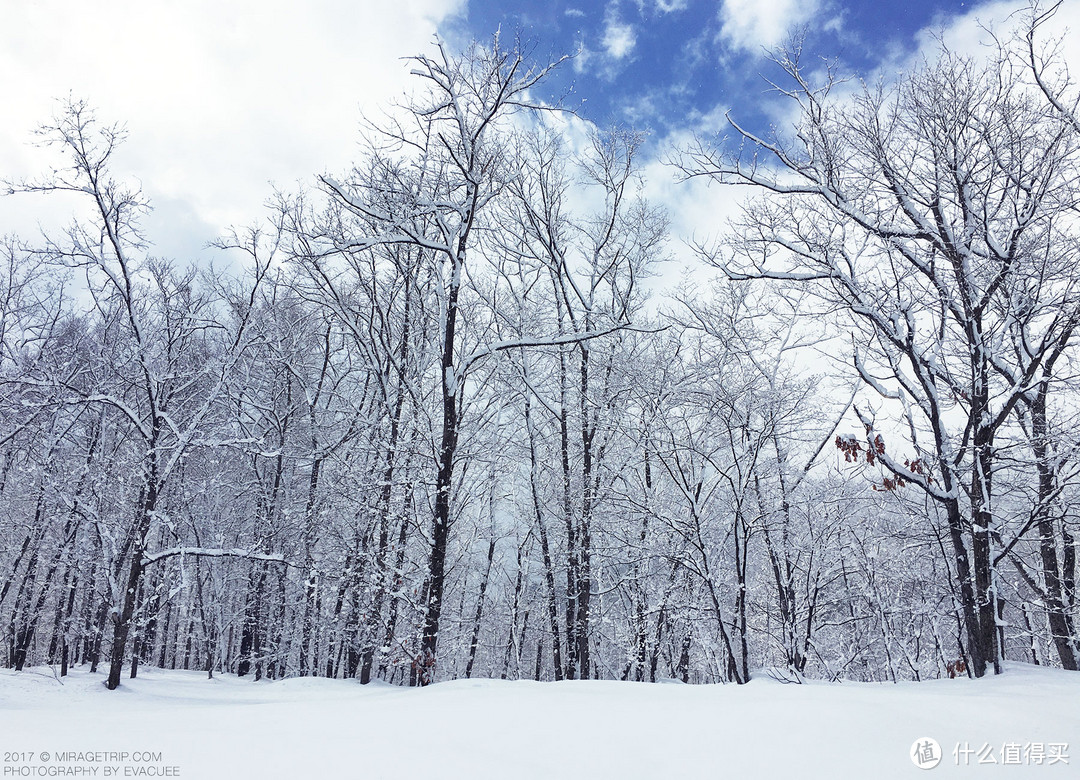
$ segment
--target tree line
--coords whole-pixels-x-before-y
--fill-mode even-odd
[[[79,198],[82,215],[63,233],[3,241],[0,299],[0,659],[16,669],[35,664],[106,666],[109,689],[144,664],[273,678],[314,675],[419,685],[459,676],[747,682],[756,667],[783,679],[910,679],[999,672],[1004,658],[1077,669],[1076,354],[1080,112],[1059,51],[1040,37],[1054,13],[1035,6],[990,57],[968,58],[946,48],[892,82],[854,88],[831,74],[811,79],[795,43],[775,55],[799,115],[793,128],[765,138],[729,119],[736,143],[699,141],[670,154],[677,173],[750,188],[740,218],[699,256],[721,272],[711,284],[681,287],[656,306],[644,291],[672,246],[667,214],[643,195],[644,135],[623,128],[574,134],[560,112],[535,97],[552,69],[498,38],[456,55],[441,45],[412,61],[421,90],[392,118],[366,127],[362,157],[350,171],[276,197],[267,219],[218,242],[236,260],[229,272],[157,258],[142,225],[150,203],[111,163],[124,131],[100,121],[86,104],[70,100],[43,133],[64,164],[44,179],[10,184],[9,190]]]

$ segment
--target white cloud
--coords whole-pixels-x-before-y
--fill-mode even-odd
[[[880,80],[888,82],[900,75],[914,71],[926,61],[933,62],[940,55],[943,44],[950,52],[979,61],[997,55],[997,43],[1008,45],[1016,34],[1024,31],[1028,18],[1026,10],[1010,0],[994,0],[969,9],[961,14],[941,14],[916,34],[912,41],[896,42],[882,50],[876,69],[862,75],[868,83]],[[1074,74],[1080,70],[1080,4],[1063,3],[1057,10],[1050,23],[1041,26],[1036,39],[1042,51],[1049,53],[1049,46],[1060,37],[1057,49],[1062,61]],[[856,84],[850,83],[844,88],[849,91],[857,88]]]
[[[684,10],[689,7],[689,0],[655,0],[655,3],[657,10],[663,13],[669,13]]]
[[[1027,23],[1028,15],[1024,6],[1011,0],[998,0],[978,5],[962,14],[945,17],[921,31],[918,38],[922,51],[935,52],[939,49],[938,36],[952,50],[973,56],[988,54],[993,42],[986,29],[992,30],[997,35],[1007,36],[1009,32]],[[1074,65],[1076,60],[1074,53],[1080,51],[1080,4],[1064,2],[1057,9],[1049,23],[1043,25],[1038,39],[1046,43],[1051,39],[1064,35],[1061,51]],[[1053,3],[1043,3],[1043,10]]]
[[[700,244],[709,245],[724,236],[730,219],[738,217],[745,198],[753,193],[743,188],[716,185],[705,178],[677,182],[670,168],[654,158],[645,166],[646,193],[654,203],[664,206],[670,214],[672,241],[669,248],[676,262],[662,268],[660,277],[650,284],[662,291],[673,289],[683,268],[695,269],[694,283],[702,285],[710,273],[702,269],[691,247]],[[934,59],[942,41],[954,52],[976,58],[994,54],[986,27],[990,26],[1005,40],[1022,19],[1013,0],[1003,0],[980,5],[960,15],[942,16],[907,42],[908,46],[884,49],[877,68],[861,74],[867,82],[888,81],[918,66],[922,58]],[[757,5],[745,0],[727,0],[722,18],[725,24],[724,35],[741,48],[754,51],[781,42],[790,25],[805,20],[802,11],[791,10],[794,4],[785,0]],[[725,111],[730,107],[721,103],[706,113],[694,113],[682,118],[681,126],[657,145],[660,149],[686,148],[698,135],[707,138],[726,127]],[[1052,24],[1043,31],[1043,40],[1065,34],[1060,50],[1072,72],[1080,74],[1080,3],[1064,3],[1059,8]],[[783,132],[798,120],[798,106],[789,100],[767,100],[756,106]],[[831,96],[842,102],[861,89],[862,80],[853,79],[835,88]],[[683,49],[690,57],[697,53],[697,42],[689,41]],[[822,74],[814,73],[810,81],[819,84]],[[839,15],[825,24],[843,24]],[[740,109],[735,104],[732,117],[739,119]]]
[[[633,26],[623,22],[613,15],[609,14],[605,21],[605,26],[602,44],[608,56],[616,60],[621,60],[630,54],[636,45],[636,36]]]
[[[572,61],[572,66],[575,73],[581,74],[587,71],[589,67],[589,63],[593,56],[593,52],[581,41],[577,54]]]
[[[720,11],[721,35],[732,47],[758,54],[762,48],[768,49],[777,46],[793,26],[807,22],[820,10],[821,0],[724,0]]]
[[[319,0],[299,6],[280,0],[195,0],[174,4],[116,0],[105,4],[44,0],[32,3],[6,3],[0,55],[0,105],[5,106],[5,120],[0,126],[0,177],[21,178],[38,174],[57,157],[29,146],[32,129],[56,113],[55,97],[87,98],[103,121],[126,123],[130,138],[116,161],[118,172],[136,175],[158,208],[154,224],[178,224],[211,231],[260,218],[271,180],[286,188],[321,171],[343,168],[355,157],[362,108],[372,113],[398,95],[409,84],[408,67],[401,57],[429,50],[437,25],[461,10],[464,0],[405,0],[377,5]],[[0,198],[0,232],[25,227],[26,204]],[[172,235],[162,238],[162,253],[182,248]],[[215,237],[212,232],[192,245]]]
[[[691,0],[633,0],[639,14],[645,17],[650,12],[654,11],[658,13],[663,14],[686,10],[689,6]]]

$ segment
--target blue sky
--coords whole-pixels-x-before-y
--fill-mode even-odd
[[[949,24],[952,18],[972,10],[972,4],[927,0],[888,2],[857,0],[628,0],[597,3],[563,0],[547,3],[530,1],[470,0],[463,13],[444,26],[455,34],[483,38],[499,27],[506,34],[519,32],[533,44],[536,58],[581,52],[550,84],[553,97],[573,87],[562,103],[597,124],[628,123],[662,133],[719,106],[732,109],[752,123],[763,118],[758,107],[768,86],[762,77],[774,73],[763,53],[783,41],[790,31],[802,30],[807,56],[837,60],[843,72],[872,72],[886,59],[901,59],[919,46],[921,31]]]
[[[781,42],[790,29],[805,29],[807,57],[838,59],[840,72],[890,75],[928,44],[927,30],[940,28],[962,49],[978,48],[978,20],[1000,18],[1022,5],[1024,0],[969,3],[917,0],[900,3],[865,0],[614,0],[592,3],[581,0],[310,0],[302,5],[290,0],[185,0],[177,3],[113,0],[103,4],[64,0],[0,0],[0,100],[6,119],[0,126],[0,181],[37,176],[58,162],[51,151],[34,146],[33,130],[57,111],[56,101],[69,95],[88,100],[103,121],[125,125],[129,139],[114,160],[117,173],[138,180],[156,208],[146,227],[160,254],[183,260],[206,256],[205,246],[229,226],[249,224],[266,216],[264,204],[275,187],[287,190],[313,183],[318,173],[343,171],[357,156],[361,116],[376,116],[412,85],[407,56],[430,51],[436,34],[456,47],[502,28],[504,36],[519,32],[531,42],[538,61],[580,51],[548,84],[548,99],[560,97],[586,121],[605,126],[615,122],[650,131],[652,193],[681,218],[674,227],[682,237],[715,228],[725,203],[705,202],[698,191],[673,185],[671,172],[656,162],[668,141],[689,132],[723,132],[725,110],[756,131],[782,115],[761,76],[771,72],[762,51]],[[39,225],[52,230],[70,221],[71,206],[59,199],[0,198],[0,234],[36,235]],[[1080,0],[1066,0],[1058,18],[1080,28]]]

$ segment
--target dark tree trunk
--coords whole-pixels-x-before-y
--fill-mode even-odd
[[[984,366],[978,374],[973,397],[971,416],[976,421],[972,438],[973,454],[973,466],[970,488],[972,511],[972,552],[976,605],[976,635],[969,637],[969,650],[972,655],[974,676],[981,677],[989,672],[1000,673],[1000,660],[996,614],[997,608],[991,547],[991,530],[994,526],[991,506],[993,466],[993,430],[983,421],[990,413],[988,396],[985,390],[988,383],[987,371]]]
[[[435,489],[435,506],[431,550],[429,560],[427,597],[419,657],[415,660],[419,685],[426,685],[434,680],[438,637],[444,597],[447,547],[451,522],[453,477],[459,432],[459,395],[462,383],[455,366],[454,353],[457,342],[456,334],[461,276],[464,272],[467,231],[467,227],[459,239],[456,255],[451,258],[451,279],[448,294],[441,357],[442,422]],[[466,220],[466,224],[471,223],[471,214]],[[475,191],[471,200],[475,205]]]
[[[109,606],[107,598],[102,598],[95,617],[92,630],[89,635],[90,639],[89,657],[91,665],[90,672],[96,673],[100,662],[101,652]]]
[[[683,683],[689,683],[690,650],[692,639],[692,633],[688,630],[683,638],[680,649],[679,659],[676,669],[676,675]]]
[[[1064,669],[1076,671],[1080,662],[1080,646],[1070,607],[1066,601],[1066,590],[1062,571],[1068,572],[1070,567],[1059,568],[1053,508],[1059,505],[1056,475],[1051,462],[1046,408],[1048,387],[1048,382],[1044,381],[1039,387],[1036,397],[1031,405],[1032,441],[1038,472],[1038,501],[1036,512],[1047,614],[1054,645]],[[1066,551],[1073,548],[1066,542]]]
[[[589,361],[590,351],[586,343],[582,342],[579,346],[581,356],[580,365],[580,393],[579,397],[582,453],[582,493],[581,514],[579,530],[578,573],[576,588],[575,637],[577,641],[576,660],[581,679],[589,678],[591,669],[590,646],[591,567],[591,519],[594,497],[593,472],[593,444],[595,439],[596,429],[590,409]]]
[[[550,633],[551,631],[554,677],[556,681],[562,680],[564,675],[563,662],[561,651],[560,632],[554,570],[547,530],[540,502],[537,448],[536,447],[536,433],[532,422],[530,397],[527,392],[524,397],[524,416],[529,439],[530,463],[530,488],[536,523],[539,533],[545,580],[547,587],[547,610]],[[563,452],[564,472],[564,481],[568,472],[568,456],[564,448]],[[527,376],[528,370],[526,365],[525,371]]]
[[[256,681],[262,678],[263,668],[261,656],[262,650],[262,619],[266,566],[264,562],[258,561],[252,564],[252,570],[249,576],[249,586],[242,627],[237,670],[237,676],[245,676],[253,672]]]
[[[110,652],[110,668],[106,686],[110,691],[119,687],[124,659],[135,610],[137,592],[143,569],[142,560],[146,533],[149,529],[151,509],[142,511],[130,555],[130,559],[124,584],[121,612],[114,620],[113,640]]]
[[[515,582],[511,608],[510,623],[504,657],[501,679],[508,679],[512,660],[516,656],[517,664],[514,669],[520,674],[520,652],[521,640],[524,635],[524,626],[519,631],[519,615],[523,582],[525,573],[523,563],[523,552],[525,541],[517,546]],[[528,615],[528,608],[525,612],[526,620]]]
[[[567,540],[566,593],[565,625],[566,631],[566,659],[565,678],[577,679],[579,671],[579,646],[577,638],[578,594],[580,583],[579,571],[578,536],[572,505],[572,482],[570,464],[569,414],[567,361],[565,351],[560,347],[559,355],[560,406],[559,410],[560,460],[562,475],[562,485],[563,511]],[[559,305],[560,333],[562,332],[562,309]]]
[[[473,669],[477,651],[484,605],[485,596],[490,576],[496,543],[494,534],[489,541],[485,571],[480,584],[478,598],[473,623],[473,628],[468,660],[465,672],[465,677],[470,679]],[[494,483],[491,489],[494,490]]]
[[[399,527],[397,552],[394,570],[395,574],[394,588],[396,592],[401,586],[401,574],[404,568],[408,536],[408,517],[412,512],[414,487],[410,484],[407,488],[403,509],[403,515]],[[401,597],[395,593],[391,598],[385,627],[384,640],[384,646],[391,647],[395,641],[395,637]],[[380,673],[385,679],[387,672],[389,659],[384,659],[380,669]]]
[[[412,268],[409,263],[403,272],[403,321],[401,339],[398,346],[397,365],[398,376],[390,419],[390,429],[386,449],[377,511],[379,519],[379,535],[375,558],[375,587],[366,627],[366,640],[360,667],[360,683],[365,684],[370,682],[374,665],[375,647],[380,638],[380,629],[384,626],[383,615],[390,579],[387,572],[387,559],[389,552],[391,508],[401,426],[406,397],[406,367],[409,361],[413,299]]]

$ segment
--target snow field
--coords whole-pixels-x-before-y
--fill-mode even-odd
[[[76,670],[61,683],[46,666],[23,673],[0,670],[0,776],[158,777],[303,780],[319,778],[613,778],[820,778],[1017,777],[1080,778],[1080,675],[1013,663],[1001,677],[976,681],[961,679],[898,684],[782,684],[761,673],[747,685],[696,686],[589,681],[538,683],[530,681],[460,680],[414,689],[311,678],[257,683],[227,675],[208,681],[202,673],[145,669],[114,693],[103,689],[103,675]],[[1022,750],[1019,765],[1002,765],[1005,745],[1064,744],[1067,760],[1034,764]],[[936,739],[944,753],[938,767],[924,772],[909,757],[913,743],[924,736]],[[997,765],[979,764],[978,753],[954,755],[956,745],[976,750],[990,744]],[[86,760],[92,753],[146,754],[143,761]],[[60,774],[81,767],[82,774]]]

